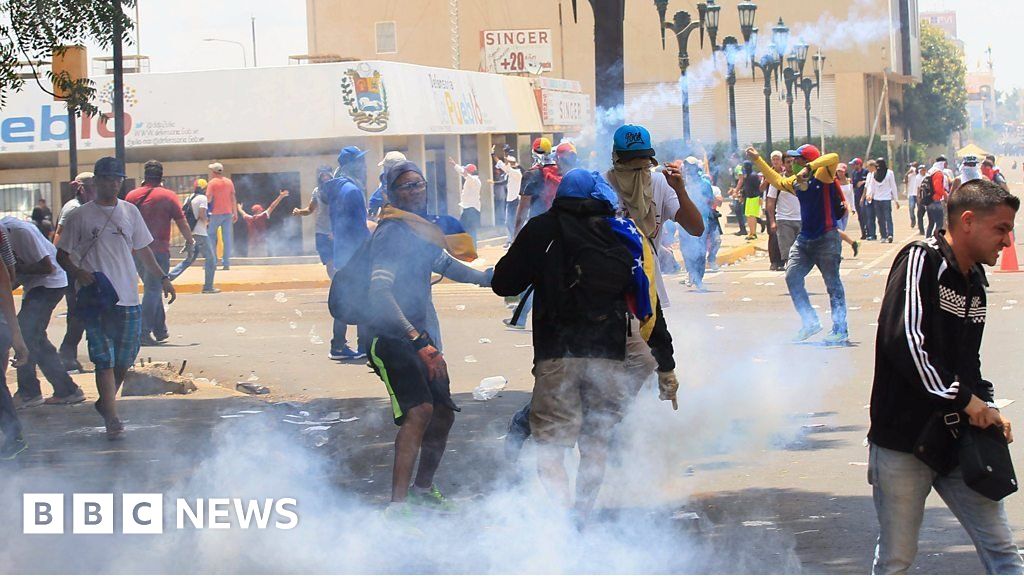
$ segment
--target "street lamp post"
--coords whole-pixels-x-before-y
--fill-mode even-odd
[[[757,62],[754,57],[754,46],[749,47],[752,77],[756,79],[756,71],[760,69],[764,79],[765,119],[766,147],[769,152],[772,146],[771,117],[771,105],[772,83],[773,79],[778,88],[780,71],[788,42],[789,28],[785,26],[781,16],[777,24],[772,30],[772,41],[768,48],[768,52]]]
[[[240,48],[243,58],[243,67],[248,67],[247,59],[244,45],[241,42],[224,39],[216,38],[204,38],[203,41],[206,42],[218,42],[231,43],[236,45]]]
[[[786,99],[788,111],[789,143],[790,149],[796,149],[793,110],[794,94],[801,77],[806,59],[808,44],[799,41],[793,48],[792,52],[787,58],[787,65],[783,72],[786,91]]]
[[[824,64],[825,56],[818,50],[814,57],[814,80],[807,77],[801,78],[798,87],[803,91],[805,102],[806,128],[808,143],[811,139],[811,92],[817,90],[817,95],[820,100],[820,75]]]
[[[716,0],[707,0],[707,3],[698,3],[699,20],[701,35],[701,46],[703,46],[703,37],[706,29],[713,52],[721,51],[725,53],[727,68],[727,81],[729,100],[731,142],[733,150],[738,149],[738,141],[736,123],[735,98],[735,64],[737,54],[741,48],[736,38],[732,36],[728,36],[723,39],[722,45],[717,45],[716,39],[719,28],[719,19],[721,7],[716,4]],[[744,43],[749,43],[751,37],[756,31],[753,24],[756,14],[757,7],[755,3],[749,0],[738,3],[739,21]]]
[[[678,64],[680,72],[680,84],[682,107],[683,129],[684,142],[688,144],[691,139],[691,132],[689,114],[688,84],[686,75],[689,64],[688,45],[689,35],[700,26],[700,21],[692,21],[691,15],[683,10],[675,13],[672,23],[662,22],[662,35],[666,29],[673,31],[676,37],[678,46]],[[667,4],[667,0],[655,0],[660,12],[663,6]]]

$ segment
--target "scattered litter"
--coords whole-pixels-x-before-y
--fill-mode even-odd
[[[214,354],[213,357],[228,357],[231,355],[225,354]]]
[[[877,322],[873,322],[868,324],[870,325],[868,326],[877,327],[878,325],[878,323]]]
[[[678,511],[671,516],[671,520],[699,520],[700,518],[698,514],[694,512]]]
[[[245,417],[241,414],[222,414],[224,415],[220,415],[220,417],[225,419],[230,418],[240,418]]]
[[[298,325],[296,322],[292,321],[290,321],[289,324],[290,329],[294,330],[297,329]]]
[[[340,412],[330,412],[324,416],[325,421],[326,420],[330,420],[341,419],[341,415]]]
[[[748,297],[741,298],[741,301],[744,302],[751,302],[752,300],[752,299]]]
[[[455,308],[458,311],[464,311],[466,308],[466,306],[461,304],[460,305],[456,305]]]
[[[275,294],[274,300],[279,303],[285,303],[289,300],[283,292],[279,292]]]
[[[859,310],[863,307],[859,306],[850,306],[852,307],[848,307],[848,310],[852,311]]]
[[[487,344],[491,343],[491,340],[488,338],[481,338],[477,341],[481,344]]]
[[[767,282],[766,281],[765,286],[774,286],[777,284],[773,282]]]
[[[236,334],[242,335],[246,333],[247,332],[246,328],[240,326],[235,329]]]
[[[815,423],[813,424],[808,424],[802,425],[802,428],[810,429],[814,429],[823,428],[827,425],[819,423]]]
[[[1014,403],[1014,400],[1008,399],[995,399],[994,403],[997,409],[1001,410]]]
[[[513,346],[517,348],[523,348],[532,347],[532,344],[517,344]]]
[[[807,518],[809,519],[823,519],[827,518],[825,516],[817,515],[812,515]],[[835,500],[833,499],[835,498],[831,499],[829,500]]]
[[[848,462],[848,465],[853,466],[868,466],[868,462]]]
[[[249,382],[238,382],[236,385],[236,390],[247,394],[258,395],[269,394],[270,390],[265,386],[260,385]]]
[[[815,309],[820,309],[820,305],[816,304],[812,304],[812,308]]]
[[[351,417],[347,418],[343,418],[338,422],[344,423],[348,423],[353,422],[359,420],[359,417]]]
[[[258,414],[264,412],[261,410],[242,410],[237,413],[239,414]]]
[[[248,378],[246,379],[250,382],[254,382],[259,380],[259,376],[257,376],[255,372],[251,372]]]
[[[686,476],[692,476],[694,475],[696,470],[694,466],[690,465],[691,466],[687,466],[684,472],[685,477]]]
[[[309,339],[311,344],[318,345],[322,345],[324,342],[322,338],[316,333],[316,326],[314,325],[311,329],[309,333]]]
[[[882,299],[881,298],[876,296],[876,297],[873,298],[872,302],[875,303],[881,303],[882,301]]]
[[[759,286],[763,286],[765,283],[762,281],[758,281],[754,283],[756,284],[754,285]]]
[[[468,363],[476,363],[479,361],[472,355],[467,355],[469,356],[465,356],[464,361]]]
[[[253,292],[251,292],[246,295],[253,298],[256,294]]]
[[[754,521],[745,521],[741,524],[746,527],[759,527],[774,526],[774,523],[769,521],[763,521],[758,520]]]
[[[478,401],[486,401],[493,398],[507,386],[508,380],[502,376],[493,376],[482,379],[477,387],[472,391],[473,398]]]
[[[1011,310],[1015,307],[1011,306],[1005,306],[1001,307],[1001,310],[1005,311],[1007,310]]]
[[[706,315],[708,316],[707,317],[715,318],[720,317],[720,314],[716,313],[710,313]]]
[[[716,325],[715,328],[715,330],[724,330],[725,328],[724,326]]]
[[[1010,306],[1018,304],[1018,301],[1013,299],[1009,299],[1005,301],[1006,306],[1007,305],[1011,305]]]
[[[307,411],[300,411],[299,414],[300,416],[305,417],[309,417],[310,415],[311,414]]]
[[[503,440],[509,435],[505,434],[499,437],[495,439],[497,440]]]
[[[303,429],[301,433],[307,433],[317,431],[323,431],[328,430],[332,427],[328,425],[314,425]]]
[[[323,446],[327,444],[329,440],[328,436],[322,432],[316,432],[312,436],[313,445],[318,448]]]
[[[301,318],[303,315],[302,311],[298,309],[295,309],[294,311],[297,316]]]
[[[289,424],[309,426],[328,425],[333,425],[341,423],[348,423],[359,420],[359,417],[352,417],[341,419],[328,420],[326,419],[318,421],[316,420],[301,419],[301,417],[293,415],[288,415],[281,421]]]
[[[819,530],[815,529],[809,529],[811,530],[806,530],[794,533],[794,535],[799,535],[819,532]]]
[[[735,284],[737,285],[741,283],[738,281],[732,281],[731,284]]]

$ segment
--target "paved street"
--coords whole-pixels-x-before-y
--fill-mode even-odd
[[[528,399],[531,386],[531,333],[507,330],[500,321],[510,312],[489,290],[443,283],[434,289],[456,401],[461,407],[437,482],[462,508],[456,518],[426,520],[423,535],[382,526],[379,511],[389,496],[393,433],[383,384],[362,364],[329,361],[330,324],[322,288],[185,295],[169,308],[170,343],[143,349],[142,357],[188,363],[186,371],[219,384],[202,384],[197,394],[125,399],[128,439],[111,445],[97,430],[102,423],[90,406],[36,408],[22,413],[30,450],[1,473],[0,546],[0,571],[152,572],[475,571],[779,572],[858,573],[869,572],[876,528],[864,448],[876,319],[888,268],[897,250],[912,238],[905,207],[894,214],[898,232],[895,244],[866,243],[859,257],[843,261],[853,345],[840,349],[787,343],[799,326],[781,273],[769,272],[764,252],[708,277],[709,294],[695,293],[669,277],[671,306],[667,311],[682,383],[679,412],[658,401],[654,389],[646,389],[616,439],[620,450],[602,492],[602,522],[582,536],[573,536],[544,502],[530,469],[533,461],[529,445],[523,455],[521,484],[508,486],[516,471],[502,456],[507,417]],[[165,510],[173,535],[156,540],[145,536],[21,536],[21,493],[46,492],[163,492],[170,497],[296,497],[301,521],[297,531],[175,531],[173,510]],[[1018,360],[1024,316],[1015,303],[1024,293],[1024,274],[992,274],[983,368],[1001,398],[1024,399]],[[965,533],[933,494],[926,517],[915,573],[978,573],[982,568]],[[483,377],[508,377],[509,387],[494,401],[475,402],[470,393]],[[813,301],[827,327],[828,301],[819,275],[807,278]],[[1007,499],[1011,522],[1024,537],[1024,500],[1018,494]],[[242,380],[269,386],[271,395],[251,398],[232,390]],[[353,417],[359,420],[330,424],[328,431],[302,431],[314,424]],[[1021,420],[1021,402],[1003,410],[1012,421]],[[91,374],[75,377],[94,398]],[[63,319],[56,319],[52,336],[63,334]],[[1018,443],[1012,450],[1019,463],[1024,455]]]

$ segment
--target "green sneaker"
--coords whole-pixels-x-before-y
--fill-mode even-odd
[[[386,523],[407,536],[414,537],[423,537],[424,533],[414,525],[418,519],[416,512],[407,502],[392,502],[383,510],[383,517]]]
[[[823,342],[827,345],[836,346],[845,345],[849,344],[849,334],[847,330],[835,330],[835,329],[823,338]]]
[[[820,323],[815,323],[814,325],[802,327],[796,336],[793,341],[796,342],[802,342],[808,339],[821,331],[822,327]]]
[[[414,486],[410,488],[407,497],[407,501],[410,505],[419,506],[438,512],[447,513],[452,513],[456,511],[456,506],[449,501],[445,497],[436,486],[432,485],[429,490],[422,490]]]

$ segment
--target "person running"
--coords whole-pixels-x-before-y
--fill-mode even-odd
[[[431,273],[437,273],[460,282],[475,282],[487,287],[492,272],[481,273],[462,264],[445,252],[448,247],[443,231],[427,220],[426,181],[419,167],[408,161],[390,168],[386,177],[386,188],[390,205],[386,207],[369,244],[369,307],[371,319],[366,327],[369,339],[370,363],[385,384],[389,393],[394,421],[400,427],[396,437],[390,513],[405,515],[408,511],[406,504],[421,505],[451,511],[451,505],[433,482],[446,448],[448,434],[458,409],[451,397],[448,369],[443,355],[437,348],[426,328],[431,298]],[[414,483],[410,486],[417,457],[420,461]]]
[[[0,366],[8,366],[8,352],[13,348],[15,355],[12,363],[16,369],[28,362],[29,352],[21,332],[12,290],[12,273],[16,265],[16,260],[5,233],[0,229]],[[6,384],[6,369],[0,371],[0,431],[5,439],[0,446],[0,460],[8,461],[14,459],[28,447],[23,435],[21,423],[17,415],[15,403]]]
[[[825,344],[838,345],[847,343],[849,338],[845,292],[839,272],[841,257],[841,242],[836,225],[836,211],[841,203],[833,187],[839,159],[837,154],[822,155],[814,145],[806,144],[787,152],[799,169],[796,175],[784,178],[772,169],[752,146],[746,149],[746,155],[775,187],[797,195],[801,205],[801,230],[790,253],[790,261],[787,265],[786,280],[793,303],[802,320],[802,326],[794,340],[799,343],[823,330],[817,315],[812,306],[805,287],[805,277],[815,265],[821,271],[830,299],[833,328],[824,339]]]
[[[462,180],[462,186],[460,194],[460,204],[461,212],[459,220],[466,231],[472,237],[475,245],[481,220],[481,193],[482,183],[480,178],[477,174],[477,167],[473,164],[468,164],[464,167],[460,165],[453,159],[449,158],[450,163]]]
[[[991,181],[978,179],[966,183],[948,198],[949,229],[903,247],[892,264],[879,314],[870,413],[868,477],[880,529],[872,569],[873,574],[905,574],[911,569],[918,549],[918,539],[928,494],[935,489],[971,538],[987,574],[1022,574],[1024,567],[1003,502],[991,500],[968,486],[956,458],[957,442],[930,442],[933,458],[919,459],[916,448],[929,427],[938,426],[943,435],[948,422],[984,429],[995,427],[1008,443],[1014,441],[1010,423],[994,406],[995,388],[981,373],[980,351],[986,319],[986,276],[983,265],[994,266],[1002,250],[1013,243],[1014,220],[1021,201]]]
[[[185,240],[185,252],[194,250],[195,243],[178,197],[174,192],[162,186],[163,166],[159,161],[151,160],[144,164],[144,186],[131,190],[124,199],[137,207],[148,227],[153,240],[149,248],[160,267],[159,272],[149,273],[141,263],[136,264],[144,285],[142,305],[142,345],[153,346],[165,341],[169,338],[165,311],[161,298],[163,279],[169,277],[171,223],[173,222]]]
[[[858,257],[860,245],[859,241],[854,240],[846,231],[850,215],[855,213],[850,204],[848,199],[852,197],[852,185],[847,177],[847,165],[841,162],[837,167],[835,184],[839,185],[839,192],[842,197],[842,203],[844,210],[843,217],[837,221],[837,228],[839,235],[843,242],[850,244],[853,251],[854,258]]]
[[[100,397],[94,406],[104,419],[108,440],[117,440],[123,436],[124,426],[118,415],[115,397],[128,371],[134,363],[140,346],[141,326],[141,312],[139,303],[136,262],[140,262],[151,275],[161,276],[163,294],[170,297],[168,305],[176,299],[174,287],[154,256],[150,246],[154,240],[138,208],[130,202],[119,200],[117,195],[125,179],[124,163],[116,158],[104,157],[97,161],[93,170],[97,199],[82,206],[69,216],[58,245],[58,263],[80,286],[78,297],[79,309],[85,319],[90,359],[94,363],[97,386]]]
[[[331,233],[331,223],[327,207],[321,208],[320,195],[320,188],[333,177],[333,169],[329,166],[320,166],[317,170],[317,186],[312,192],[310,201],[306,208],[293,208],[292,215],[302,217],[315,215],[315,248],[321,262],[325,267],[329,278],[333,278],[334,273],[333,260],[333,237]],[[371,217],[376,215],[371,206],[370,211]]]
[[[789,260],[790,251],[800,231],[801,226],[800,203],[796,195],[787,191],[781,191],[769,183],[766,195],[766,211],[770,225],[777,230],[780,254],[783,260],[783,265],[780,271],[784,269]],[[781,160],[781,169],[777,169],[773,157],[773,166],[781,176],[791,176],[793,158],[786,156]]]
[[[218,161],[208,165],[209,173],[207,191],[210,219],[208,231],[216,254],[218,243],[218,231],[223,238],[222,269],[229,270],[233,246],[233,224],[237,222],[239,218],[235,188],[232,180],[224,176],[224,165]]]
[[[23,297],[18,322],[30,354],[27,362],[17,370],[18,391],[14,396],[22,409],[43,404],[76,404],[85,401],[85,395],[68,374],[53,344],[49,341],[46,331],[58,303],[64,298],[68,282],[67,275],[58,265],[56,259],[56,249],[33,224],[7,215],[0,222],[16,258],[16,284],[22,285]],[[54,390],[53,396],[43,400],[37,366]]]
[[[947,162],[945,156],[939,156],[925,175],[925,181],[922,189],[924,196],[921,201],[926,202],[925,206],[928,218],[926,237],[930,237],[943,228],[945,215],[944,203],[949,194],[951,180],[947,173]]]
[[[59,350],[63,364],[68,371],[83,371],[83,367],[78,360],[78,348],[84,334],[85,325],[77,311],[75,286],[72,278],[69,279],[65,297],[67,309],[67,328]],[[82,172],[70,184],[71,189],[75,191],[75,196],[62,206],[56,229],[53,244],[57,244],[68,217],[82,205],[95,199],[95,191],[92,172]]]
[[[269,254],[267,236],[270,224],[270,218],[282,201],[291,193],[287,190],[281,190],[278,195],[265,210],[261,204],[252,204],[251,209],[251,214],[245,211],[242,205],[238,204],[238,211],[247,225],[247,257],[265,257]]]
[[[528,426],[537,444],[537,469],[542,483],[554,500],[566,508],[573,507],[577,522],[584,525],[594,507],[604,477],[609,440],[639,388],[629,370],[627,334],[629,323],[627,295],[640,296],[642,309],[632,310],[644,319],[641,329],[648,338],[657,324],[654,314],[657,297],[649,283],[655,260],[650,246],[633,220],[614,216],[619,197],[599,173],[578,169],[565,173],[550,211],[529,221],[495,268],[492,289],[501,297],[519,293],[529,285],[535,286],[537,305],[533,332],[535,381]],[[573,500],[564,461],[566,451],[578,445],[580,460]],[[674,402],[678,384],[673,376],[660,381],[660,398]],[[681,187],[681,174],[674,172],[674,183]]]
[[[173,282],[202,255],[204,259],[204,284],[201,293],[208,294],[220,293],[220,290],[214,287],[214,279],[216,271],[217,261],[213,246],[208,237],[209,218],[208,203],[206,196],[207,180],[200,178],[194,182],[193,192],[186,200],[182,210],[190,227],[195,244],[194,249],[186,253],[185,259],[174,267],[168,274]]]

